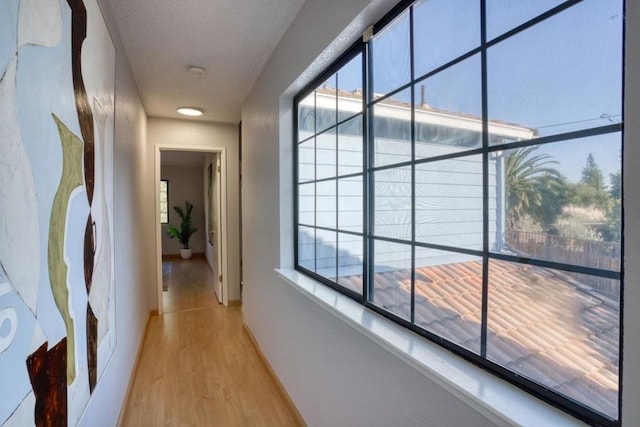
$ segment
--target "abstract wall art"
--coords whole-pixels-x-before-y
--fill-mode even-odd
[[[113,201],[113,175],[115,76],[115,49],[96,0],[5,0],[0,3],[0,394],[0,426],[55,425],[76,425],[116,348]]]

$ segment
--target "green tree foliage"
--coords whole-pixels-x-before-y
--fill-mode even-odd
[[[612,197],[616,199],[621,199],[622,183],[621,171],[617,171],[616,173],[609,174],[610,178],[610,187],[609,192]]]
[[[620,198],[616,199],[613,199],[608,210],[607,211],[606,216],[605,225],[603,229],[603,236],[606,241],[615,242],[620,243],[621,237],[621,202]]]
[[[609,196],[607,192],[603,191],[599,191],[595,188],[589,185],[582,183],[577,183],[575,184],[569,184],[567,189],[569,197],[568,196],[570,204],[578,206],[595,206],[605,208],[608,202]]]
[[[620,242],[621,236],[621,207],[622,185],[622,180],[621,171],[617,171],[617,172],[610,174],[610,186],[609,193],[611,197],[608,207],[606,217],[605,226],[603,233],[605,240],[615,242]]]
[[[507,200],[507,225],[512,228],[521,217],[528,215],[540,223],[545,225],[552,224],[566,202],[566,189],[565,180],[552,165],[559,163],[550,156],[545,154],[535,154],[537,146],[518,149],[504,158],[506,196]]]
[[[580,182],[593,188],[597,191],[606,191],[606,185],[604,181],[604,176],[602,172],[595,162],[593,155],[589,152],[587,159],[585,167],[583,168]]]
[[[540,194],[540,202],[530,207],[529,212],[540,224],[547,228],[553,224],[562,213],[563,209],[569,202],[569,185],[564,177],[558,173],[558,175],[553,175],[549,173],[544,173],[539,179],[538,190]]]
[[[590,206],[584,206],[568,205],[563,208],[562,216],[559,217],[554,227],[558,233],[564,237],[572,239],[596,241],[603,241],[603,236],[599,229],[598,225],[603,223],[605,213],[603,210]]]
[[[571,204],[582,206],[595,206],[602,209],[607,210],[609,206],[611,197],[606,187],[604,176],[602,172],[595,162],[593,155],[589,153],[586,164],[583,169],[580,182],[576,184],[570,184],[569,189],[569,199]]]

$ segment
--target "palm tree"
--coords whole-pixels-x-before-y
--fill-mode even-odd
[[[511,228],[518,219],[527,214],[544,223],[552,223],[554,218],[549,218],[549,213],[556,210],[553,205],[557,204],[564,181],[562,175],[552,166],[559,163],[548,154],[534,154],[539,146],[533,146],[518,149],[507,155],[504,160],[505,180],[507,203],[507,223]]]

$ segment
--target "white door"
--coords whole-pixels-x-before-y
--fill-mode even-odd
[[[213,182],[211,199],[213,202],[211,207],[213,216],[213,252],[215,263],[215,275],[214,279],[215,287],[215,292],[218,300],[221,304],[223,301],[222,271],[222,251],[220,223],[221,223],[221,195],[220,162],[220,155],[217,153],[214,165]]]

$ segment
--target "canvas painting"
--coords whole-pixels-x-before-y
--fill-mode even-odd
[[[115,79],[115,49],[96,0],[5,0],[0,3],[0,177],[0,397],[0,426],[53,425],[76,425],[116,348],[113,200],[113,174]]]

